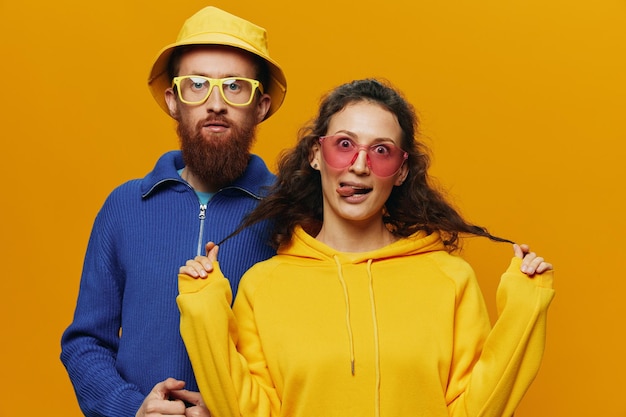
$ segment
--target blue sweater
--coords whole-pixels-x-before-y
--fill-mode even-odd
[[[84,262],[77,304],[73,321],[63,334],[61,342],[61,359],[74,386],[80,407],[86,416],[133,417],[155,384],[169,377],[186,381],[186,388],[194,391],[198,389],[186,351],[179,332],[179,312],[176,304],[178,267],[204,250],[206,241],[218,242],[235,230],[244,216],[253,208],[264,194],[264,187],[276,179],[259,157],[253,155],[245,174],[230,186],[217,192],[205,207],[201,205],[194,191],[176,172],[184,166],[180,152],[174,151],[162,156],[151,173],[142,179],[132,180],[116,188],[109,196],[95,219]],[[220,265],[235,292],[242,274],[252,265],[271,256],[276,252],[268,246],[269,229],[267,224],[258,224],[223,243],[220,248]]]

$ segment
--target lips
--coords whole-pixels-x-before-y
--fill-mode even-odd
[[[205,121],[205,126],[227,126],[227,124],[226,122],[216,121],[207,121],[206,123]]]
[[[226,123],[218,122],[208,122],[204,124],[204,127],[210,128],[215,127],[223,128],[227,127],[227,125]]]
[[[343,183],[336,189],[337,193],[343,197],[350,197],[356,195],[363,195],[368,193],[372,191],[372,188],[367,187],[360,185],[354,185]]]
[[[206,121],[202,126],[204,126],[201,128],[208,132],[211,132],[215,134],[221,134],[227,132],[230,126],[226,123],[218,121]]]
[[[225,120],[213,117],[215,118],[211,118],[204,121],[203,126],[205,128],[215,128],[220,129],[227,128],[229,125],[226,120]]]

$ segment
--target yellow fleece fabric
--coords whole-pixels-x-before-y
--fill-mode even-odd
[[[214,417],[246,416],[333,417],[396,417],[400,416],[449,417],[510,417],[537,373],[544,350],[547,309],[553,297],[552,271],[529,278],[518,270],[522,261],[515,257],[501,279],[497,293],[499,317],[492,329],[482,294],[473,271],[466,261],[445,251],[439,235],[419,233],[375,251],[355,254],[340,253],[319,242],[298,228],[291,243],[280,249],[276,256],[251,268],[243,277],[232,311],[230,286],[218,268],[205,279],[196,279],[180,274],[178,304],[181,314],[181,330],[203,398]]]

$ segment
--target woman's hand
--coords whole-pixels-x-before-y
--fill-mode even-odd
[[[205,245],[207,256],[197,256],[193,259],[187,261],[185,265],[179,268],[179,274],[184,274],[196,278],[206,278],[208,274],[213,270],[213,263],[217,262],[218,246],[213,242],[209,242]]]
[[[554,269],[552,263],[545,262],[544,258],[540,257],[535,253],[530,251],[529,245],[523,244],[519,245],[514,243],[513,247],[515,256],[522,259],[521,271],[529,276],[533,276],[535,274],[540,274],[546,271]]]

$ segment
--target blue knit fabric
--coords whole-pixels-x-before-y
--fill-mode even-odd
[[[172,151],[162,156],[151,173],[142,179],[132,180],[116,188],[108,197],[95,220],[85,257],[77,304],[73,321],[63,334],[61,342],[61,359],[74,386],[81,409],[86,416],[133,417],[154,384],[170,377],[186,381],[186,389],[198,390],[179,330],[179,313],[176,305],[178,268],[200,251],[204,254],[204,244],[208,241],[218,242],[236,229],[242,219],[266,193],[264,188],[276,179],[260,158],[253,155],[244,175],[229,187],[219,191],[206,205],[205,220],[200,220],[203,210],[193,189],[178,175],[177,170],[184,167],[180,151]],[[221,244],[219,254],[220,267],[229,279],[234,293],[242,275],[252,265],[275,254],[268,244],[269,229],[267,224],[259,224]]]

